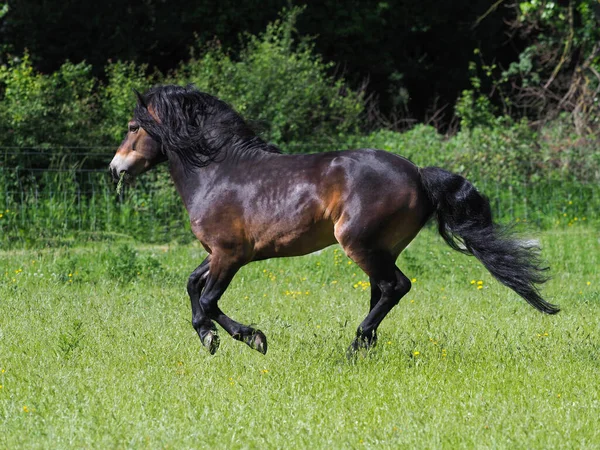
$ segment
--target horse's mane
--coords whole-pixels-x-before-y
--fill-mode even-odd
[[[151,88],[143,95],[136,92],[139,99],[134,111],[134,120],[154,139],[161,144],[165,152],[176,154],[186,167],[203,167],[216,160],[226,147],[232,145],[239,150],[246,151],[255,149],[273,153],[282,153],[275,145],[266,142],[257,135],[250,125],[228,104],[209,94],[201,92],[191,85],[184,87],[173,85],[164,85]]]

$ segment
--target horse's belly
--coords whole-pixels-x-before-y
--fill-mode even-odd
[[[283,227],[271,226],[266,233],[263,234],[255,244],[255,260],[280,257],[298,256],[308,254],[333,244],[337,242],[334,236],[334,227],[332,222],[328,220],[323,220],[303,227],[288,227]]]

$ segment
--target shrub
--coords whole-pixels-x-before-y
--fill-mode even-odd
[[[442,135],[438,133],[434,127],[426,125],[420,124],[405,132],[401,132],[386,130],[377,130],[365,136],[358,136],[348,140],[347,147],[356,148],[371,148],[382,149],[399,155],[409,159],[419,166],[440,165],[443,160],[443,155],[445,148]]]
[[[129,282],[136,278],[142,267],[137,253],[132,247],[127,244],[123,244],[117,248],[116,252],[109,251],[104,254],[105,265],[107,274],[110,278],[123,283]]]
[[[454,136],[445,138],[431,126],[419,125],[404,133],[385,130],[378,130],[366,136],[358,136],[347,140],[346,147],[380,148],[403,156],[420,166],[438,166],[461,174],[474,181],[485,181],[505,183],[535,183],[540,181],[597,183],[600,179],[600,153],[596,151],[597,143],[596,139],[579,137],[567,119],[554,121],[538,132],[523,121],[515,123],[503,117],[494,119],[495,125],[479,125],[461,130]]]
[[[109,62],[105,69],[107,80],[101,87],[99,91],[99,96],[102,121],[99,125],[99,141],[112,144],[119,142],[123,137],[127,128],[127,124],[131,117],[136,99],[133,89],[143,92],[151,87],[157,76],[146,76],[147,66],[138,66],[131,62]]]
[[[58,71],[50,75],[44,75],[35,71],[32,66],[29,58],[26,54],[21,60],[13,60],[9,65],[0,67],[0,144],[6,146],[37,147],[89,145],[88,136],[94,122],[95,80],[91,75],[91,67],[83,63],[76,64],[65,62]]]
[[[295,39],[294,26],[301,9],[294,8],[268,26],[265,32],[257,36],[245,36],[246,42],[238,58],[233,58],[216,43],[204,48],[204,53],[198,57],[192,54],[192,58],[171,75],[169,81],[177,83],[193,83],[200,89],[215,95],[230,103],[247,118],[256,121],[267,128],[264,132],[266,138],[283,147],[287,152],[316,151],[337,147],[337,143],[348,135],[358,131],[364,104],[363,94],[349,89],[342,79],[330,75],[332,64],[323,62],[320,56],[315,54],[312,40],[306,37]]]

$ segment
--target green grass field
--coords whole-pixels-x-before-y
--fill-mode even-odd
[[[400,257],[398,264],[413,281],[413,289],[380,326],[378,348],[351,364],[344,353],[367,309],[369,290],[366,277],[336,246],[306,257],[254,263],[242,269],[221,301],[221,307],[235,319],[259,326],[270,342],[266,357],[221,333],[221,347],[214,357],[203,351],[191,324],[191,313],[185,289],[188,274],[201,262],[204,254],[199,245],[145,246],[132,243],[96,242],[65,248],[0,252],[0,448],[556,448],[591,448],[600,446],[600,320],[600,235],[590,227],[577,226],[539,233],[545,259],[551,264],[553,279],[543,288],[546,298],[564,308],[557,316],[544,316],[495,281],[476,260],[451,251],[432,230],[425,230]]]

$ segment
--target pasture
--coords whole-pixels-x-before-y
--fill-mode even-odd
[[[432,229],[426,229],[399,258],[398,264],[413,281],[413,288],[379,328],[379,344],[372,352],[349,363],[344,353],[368,307],[368,278],[335,246],[304,257],[263,261],[242,268],[219,304],[232,317],[258,326],[269,339],[269,352],[264,356],[220,331],[221,347],[213,357],[203,350],[191,323],[191,311],[185,288],[188,275],[205,256],[199,244],[152,246],[110,239],[51,248],[0,252],[0,448],[551,448],[588,448],[600,445],[600,388],[598,378],[600,355],[600,245],[598,231],[581,224],[537,233],[553,277],[544,287],[545,298],[563,308],[557,316],[544,316],[491,277],[477,260],[452,251]]]

